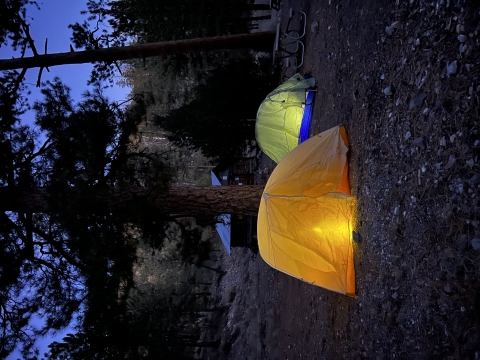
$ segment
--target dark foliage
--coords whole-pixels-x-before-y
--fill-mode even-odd
[[[2,127],[0,145],[2,152],[0,174],[0,185],[26,189],[36,186],[48,186],[55,189],[51,206],[53,211],[48,214],[17,213],[5,212],[0,215],[0,301],[2,308],[0,319],[3,330],[0,334],[1,357],[7,356],[18,344],[23,344],[25,357],[31,350],[36,336],[64,328],[82,311],[84,316],[79,318],[80,326],[111,336],[127,325],[121,314],[125,314],[125,301],[133,284],[132,267],[136,257],[137,241],[133,235],[142,231],[147,240],[150,234],[153,243],[160,244],[166,218],[153,217],[148,205],[133,204],[125,211],[112,213],[101,200],[90,197],[91,191],[99,187],[105,188],[133,184],[153,187],[157,192],[166,189],[171,171],[151,153],[129,153],[126,139],[136,124],[136,112],[125,112],[103,97],[100,90],[85,93],[83,101],[76,105],[72,101],[67,87],[56,78],[53,83],[44,84],[43,93],[45,100],[34,105],[37,115],[37,125],[47,140],[39,144],[39,134],[27,126],[18,125],[21,114],[18,92],[9,91],[19,86],[13,81],[5,83],[0,94],[2,110]],[[45,324],[40,328],[32,328],[28,323],[33,315],[42,317]],[[96,201],[96,212],[86,211],[86,205]]]
[[[23,53],[25,53],[26,48],[30,46],[30,36],[28,32],[28,23],[26,13],[26,5],[38,6],[36,1],[26,0],[0,0],[0,48],[8,43],[15,50],[19,49]]]
[[[172,173],[161,157],[151,153],[130,151],[127,139],[144,113],[140,100],[125,112],[103,97],[99,89],[85,93],[82,101],[76,105],[72,101],[67,87],[57,79],[43,85],[44,100],[33,105],[37,113],[36,123],[46,140],[39,144],[39,134],[27,126],[20,126],[18,120],[23,110],[14,107],[15,95],[1,94],[7,101],[2,104],[8,117],[3,117],[0,147],[4,150],[0,175],[1,186],[26,189],[41,186],[55,189],[50,206],[52,210],[49,214],[16,213],[8,212],[0,214],[0,320],[3,331],[0,335],[1,354],[4,358],[18,345],[22,346],[24,358],[37,356],[33,352],[35,338],[62,329],[75,319],[78,333],[67,336],[63,342],[52,345],[50,358],[84,359],[89,358],[113,359],[136,355],[138,346],[145,344],[142,336],[149,336],[143,323],[145,315],[127,313],[127,303],[134,285],[132,267],[135,262],[139,237],[148,241],[153,246],[160,246],[164,238],[166,226],[172,219],[153,210],[148,203],[134,201],[114,212],[101,199],[90,195],[98,188],[106,189],[126,185],[147,186],[154,191],[165,191]],[[196,246],[201,235],[195,229],[179,228],[185,239],[185,246]],[[35,316],[41,316],[45,323],[40,327],[30,326],[30,320]]]
[[[99,199],[90,195],[97,189],[130,185],[149,187],[154,191],[164,191],[173,173],[161,156],[144,151],[132,151],[128,145],[128,138],[145,114],[145,97],[136,96],[134,104],[125,110],[103,96],[99,82],[111,76],[114,64],[98,64],[94,78],[95,90],[85,93],[78,105],[70,99],[69,90],[59,79],[42,84],[44,100],[33,105],[37,115],[35,129],[21,124],[20,118],[28,107],[27,100],[28,92],[23,83],[25,72],[3,72],[0,85],[0,186],[25,189],[46,186],[56,190],[51,199],[51,213],[5,212],[0,215],[0,357],[6,357],[20,344],[24,358],[37,358],[33,348],[35,338],[59,330],[76,321],[76,334],[68,335],[63,342],[53,344],[49,357],[57,359],[135,358],[149,335],[148,344],[161,344],[154,349],[168,347],[173,359],[175,351],[171,349],[193,341],[190,335],[180,335],[169,326],[157,328],[154,338],[149,332],[155,324],[147,311],[134,315],[127,311],[127,301],[133,286],[132,267],[135,261],[139,237],[146,240],[153,246],[160,246],[164,237],[166,223],[173,219],[157,215],[148,204],[132,202],[121,211],[112,211]],[[128,1],[102,2],[88,1],[88,9],[95,27],[92,31],[87,24],[73,24],[75,46],[93,49],[124,44],[134,34],[139,42],[221,34],[235,31],[227,19],[232,8],[226,3],[210,1],[161,2],[154,1],[132,2]],[[8,44],[24,53],[29,46],[36,53],[28,29],[25,6],[36,2],[23,0],[6,0],[0,6],[0,46]],[[155,319],[169,319],[165,324],[173,324],[183,309],[178,303],[178,313],[167,308],[157,314]],[[199,234],[183,227],[185,246],[199,245]],[[115,31],[111,34],[101,31],[99,26],[102,21],[109,21]],[[30,320],[40,316],[44,322],[40,327],[32,327]],[[194,255],[190,252],[182,252],[183,257],[191,259]]]
[[[148,0],[122,0],[118,1],[102,0],[88,0],[87,5],[87,10],[83,13],[88,16],[86,21],[69,25],[73,32],[72,41],[77,49],[95,49],[125,45],[133,41],[137,43],[147,43],[214,36],[245,32],[244,23],[237,21],[241,13],[239,5],[245,3],[245,0],[230,0],[226,1],[206,0],[168,0],[164,1]],[[100,63],[95,65],[90,81],[94,83],[99,80],[110,80],[119,65],[112,63]],[[189,58],[185,55],[181,54],[173,56],[177,68],[186,67]],[[111,32],[100,26],[104,23],[108,23]]]
[[[238,5],[246,2],[243,0],[231,0],[220,2],[213,0],[168,0],[159,2],[154,0],[122,0],[118,1],[102,0],[88,0],[87,5],[87,20],[95,24],[94,29],[90,29],[88,21],[81,24],[77,23],[70,26],[73,30],[73,40],[76,47],[81,48],[93,49],[99,47],[117,46],[125,43],[132,38],[136,38],[141,43],[196,38],[236,33],[244,30],[236,20],[240,14]],[[98,25],[102,22],[108,22],[113,32],[100,31]]]
[[[169,115],[164,117],[157,117],[156,121],[159,126],[169,132],[169,140],[180,146],[202,151],[205,156],[218,159],[232,157],[246,147],[246,141],[256,139],[254,130],[256,113],[261,102],[274,86],[277,77],[268,72],[265,65],[257,65],[252,58],[248,57],[240,60],[231,60],[227,64],[212,71],[205,84],[199,85],[196,89],[196,98],[183,107],[171,111]]]
[[[13,350],[17,342],[23,342],[28,347],[34,343],[28,332],[28,321],[30,316],[37,311],[42,303],[42,296],[36,295],[27,300],[22,297],[22,289],[34,282],[46,292],[55,290],[62,281],[58,276],[58,272],[47,267],[42,270],[47,273],[51,273],[54,279],[50,284],[43,280],[42,274],[35,273],[35,267],[40,263],[32,261],[33,245],[33,230],[32,226],[27,227],[23,224],[32,223],[32,214],[19,214],[1,213],[0,219],[0,322],[2,326],[0,333],[0,357],[4,357]],[[27,110],[23,81],[24,73],[9,72],[2,74],[0,81],[0,186],[15,186],[20,185],[28,187],[33,181],[32,173],[37,167],[35,160],[36,155],[34,144],[37,134],[28,127],[19,125],[20,116]]]

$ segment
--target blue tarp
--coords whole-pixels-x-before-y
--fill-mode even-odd
[[[312,91],[307,91],[306,102],[300,130],[298,144],[300,144],[305,141],[309,138],[309,131],[311,122],[313,107],[315,93]]]
[[[226,249],[228,254],[230,255],[231,233],[231,215],[227,214],[222,215],[218,216],[218,220],[222,222],[216,224],[216,228],[219,235]],[[220,182],[216,175],[211,171],[212,185],[215,186],[221,186]]]

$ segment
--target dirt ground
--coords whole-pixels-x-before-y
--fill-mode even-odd
[[[480,7],[476,1],[452,0],[425,1],[421,0],[283,0],[280,23],[285,27],[289,8],[307,13],[306,58],[300,72],[313,74],[318,84],[311,134],[315,134],[339,124],[345,124],[350,140],[350,179],[352,192],[358,199],[358,230],[363,240],[354,246],[358,300],[307,284],[270,268],[259,256],[246,248],[234,248],[230,257],[223,256],[227,274],[220,279],[216,288],[221,304],[227,307],[217,332],[222,341],[219,349],[202,349],[198,357],[214,359],[476,359],[480,358],[480,246],[479,209],[480,181],[478,157],[480,148],[479,117],[480,69]],[[262,155],[257,176],[258,183],[265,183],[275,164]]]

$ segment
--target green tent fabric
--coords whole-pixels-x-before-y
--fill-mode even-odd
[[[300,134],[303,119],[306,106],[312,106],[306,101],[307,91],[315,86],[315,78],[310,78],[306,79],[300,74],[296,74],[271,92],[261,104],[257,113],[256,126],[256,136],[257,142],[264,153],[268,155],[271,159],[278,163],[291,151],[299,144]]]

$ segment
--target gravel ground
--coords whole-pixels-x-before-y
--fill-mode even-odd
[[[343,358],[394,359],[398,358],[459,359],[478,359],[480,355],[480,244],[479,209],[480,181],[478,157],[480,152],[479,113],[480,73],[480,8],[476,1],[458,0],[423,1],[419,0],[341,0],[283,1],[280,13],[282,26],[286,26],[289,8],[307,13],[306,59],[299,71],[313,75],[318,85],[311,135],[339,124],[345,124],[350,140],[350,179],[352,192],[358,199],[358,230],[362,237],[361,244],[354,244],[358,299],[349,298],[302,282],[270,268],[259,256],[248,249],[233,249],[231,256],[222,256],[227,274],[219,279],[215,288],[219,303],[227,308],[219,320],[218,334],[209,334],[221,338],[220,349],[201,349],[199,357],[205,359],[334,359]],[[265,183],[275,165],[261,154],[256,183]]]

